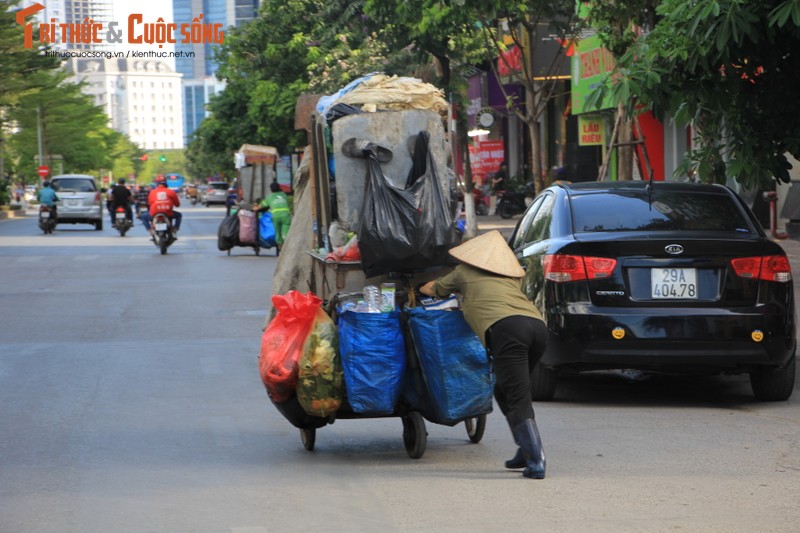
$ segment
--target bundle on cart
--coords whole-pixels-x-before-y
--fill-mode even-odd
[[[451,263],[447,251],[461,240],[456,230],[448,194],[439,178],[434,159],[429,150],[429,133],[421,130],[416,137],[412,167],[406,179],[404,189],[394,185],[383,172],[375,148],[365,151],[368,167],[368,175],[358,231],[358,240],[362,258],[362,267],[368,277],[394,272],[411,272]]]
[[[337,353],[337,338],[335,325],[321,306],[322,300],[312,293],[303,294],[297,291],[290,291],[284,295],[274,295],[272,301],[277,313],[262,335],[259,362],[260,375],[270,398],[282,414],[294,425],[299,428],[320,427],[327,423],[327,417],[335,413],[341,405],[343,392],[342,372]]]
[[[491,412],[494,380],[486,350],[476,335],[468,326],[461,311],[456,309],[427,309],[423,307],[407,308],[409,330],[421,372],[410,373],[403,394],[406,400],[422,412],[426,419],[438,424],[453,425],[468,418]]]
[[[383,312],[361,312],[347,310],[339,314],[338,325],[339,329],[341,358],[344,372],[346,393],[349,404],[355,413],[374,415],[388,415],[395,411],[405,374],[406,364],[405,344],[402,331],[399,311]]]

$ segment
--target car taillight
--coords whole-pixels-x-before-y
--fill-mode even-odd
[[[772,255],[770,256],[757,256],[731,259],[731,265],[737,275],[746,278],[758,279],[768,281],[787,282],[792,280],[790,264],[787,257],[783,255]]]
[[[544,266],[545,278],[552,281],[559,282],[577,281],[587,279],[591,280],[610,277],[617,263],[616,259],[608,258],[584,256],[554,254],[544,256]]]
[[[100,203],[101,201],[101,192],[97,191],[95,197],[94,202],[96,203]]]

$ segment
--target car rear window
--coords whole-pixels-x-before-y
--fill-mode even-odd
[[[211,182],[210,187],[217,190],[222,190],[227,191],[229,187],[227,183],[212,183]]]
[[[610,231],[666,231],[683,230],[737,232],[751,232],[751,226],[734,199],[727,195],[708,193],[692,193],[685,191],[659,191],[657,187],[649,196],[640,192],[620,191],[605,192],[598,194],[575,195],[571,197],[574,231],[580,233]]]
[[[51,185],[55,191],[66,190],[78,192],[96,192],[96,187],[94,181],[86,179],[74,178],[63,178],[65,179],[53,180]]]

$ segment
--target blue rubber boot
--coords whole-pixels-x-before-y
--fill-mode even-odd
[[[514,457],[511,459],[505,461],[505,467],[508,469],[518,469],[523,468],[527,466],[522,449],[518,448]]]
[[[522,476],[533,479],[545,479],[546,460],[541,440],[536,423],[534,419],[526,419],[513,428],[512,433],[522,452],[526,465]]]

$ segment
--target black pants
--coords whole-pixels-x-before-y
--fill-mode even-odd
[[[495,322],[487,331],[487,348],[493,359],[496,381],[494,392],[495,398],[510,427],[513,428],[521,422],[534,416],[531,395],[530,373],[541,357],[546,347],[548,332],[544,322],[534,318],[522,316],[511,316]]]

